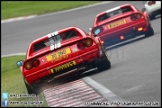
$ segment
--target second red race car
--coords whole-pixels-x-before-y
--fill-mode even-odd
[[[90,32],[90,35],[93,35],[99,37],[104,43],[104,47],[110,46],[117,43],[121,42],[128,39],[133,38],[140,35],[144,35],[147,37],[154,35],[154,31],[151,25],[149,17],[147,12],[145,11],[147,10],[142,10],[142,11],[138,9],[134,6],[130,4],[123,4],[125,5],[118,6],[116,7],[100,13],[96,16],[93,27],[92,28]]]
[[[102,71],[110,68],[111,67],[111,63],[108,58],[108,56],[99,38],[90,36],[85,32],[79,28],[77,27],[70,27],[57,31],[56,31],[42,37],[31,42],[27,51],[25,60],[17,61],[17,65],[22,67],[20,68],[28,93],[38,93],[35,91],[37,88],[37,84],[43,81],[50,81],[56,78],[57,77],[66,75],[70,73],[74,73],[78,71],[79,73],[92,68],[97,67],[99,71]]]

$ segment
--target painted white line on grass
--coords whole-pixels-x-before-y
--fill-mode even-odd
[[[110,101],[113,102],[129,102],[127,100],[123,99],[120,97],[116,95],[107,88],[95,81],[89,77],[84,77],[86,78],[82,78],[83,80],[84,81],[93,88],[105,98]]]
[[[2,55],[1,54],[1,58],[5,57],[16,56],[22,55],[26,55],[26,53],[14,53],[14,54]]]

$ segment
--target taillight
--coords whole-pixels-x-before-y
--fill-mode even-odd
[[[148,3],[149,6],[153,4],[152,3],[151,1],[149,2]]]
[[[24,68],[27,70],[29,70],[33,68],[32,64],[33,63],[29,61],[24,64]]]
[[[134,21],[141,18],[142,15],[138,13],[131,15],[131,17],[130,17],[132,21]]]
[[[80,49],[84,49],[85,47],[84,43],[82,42],[78,42],[77,47]]]
[[[149,1],[148,4],[150,7],[151,5],[156,3],[156,1]]]
[[[38,59],[34,59],[36,60],[32,60],[34,61],[32,63],[34,67],[40,66],[39,65],[40,63]]]
[[[38,59],[33,59],[35,60],[32,60],[25,62],[24,67],[25,69],[29,70],[33,68],[34,67],[35,67],[39,66],[40,62]]]
[[[155,4],[156,2],[157,1],[152,1],[152,4]]]
[[[93,42],[92,39],[87,39],[83,42],[86,44],[84,45],[88,47],[92,46]]]
[[[80,49],[85,49],[83,48],[89,47],[93,45],[93,40],[91,39],[86,39],[84,40],[83,40],[77,43],[77,47]]]
[[[124,38],[123,34],[121,37],[120,35],[120,39],[123,40]]]

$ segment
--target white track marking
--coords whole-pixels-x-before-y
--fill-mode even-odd
[[[63,13],[70,12],[82,9],[91,7],[101,5],[103,5],[107,3],[111,3],[115,1],[105,1],[103,2],[102,2],[94,4],[89,5],[76,8],[66,10],[53,13],[49,13],[38,16],[40,17],[49,16],[50,15],[59,14]]]
[[[22,55],[26,55],[26,53],[14,53],[14,54],[2,55],[1,54],[1,58],[5,57],[16,56]]]
[[[88,102],[101,101],[105,101],[106,99],[98,93],[92,88],[83,81],[79,79],[79,80],[74,81],[64,84],[53,87],[50,88],[43,91],[44,93],[45,98],[49,107],[61,107],[70,106],[75,107],[79,105],[86,106],[87,106],[86,103]]]
[[[107,88],[95,81],[89,77],[84,77],[86,78],[82,78],[83,80],[84,81],[89,85],[96,90],[101,94],[103,94],[101,95],[110,101],[113,102],[129,102],[127,100],[123,99],[120,97],[116,95]]]
[[[123,92],[121,93],[124,93],[133,92],[138,90],[144,85],[138,85],[134,87],[130,87],[132,88],[126,90]]]
[[[1,23],[5,23],[10,22],[23,20],[35,18],[37,15],[30,15],[32,16],[19,17],[13,18],[2,20],[1,19]]]

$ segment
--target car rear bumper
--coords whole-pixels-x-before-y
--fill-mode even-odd
[[[161,14],[161,9],[157,9],[159,10],[150,11],[149,14],[150,15],[154,15],[155,16],[159,14]]]
[[[104,42],[104,46],[109,46],[125,40],[130,39],[143,34],[146,32],[149,24],[143,21],[143,22],[136,23],[132,25],[118,29],[113,31],[113,32],[105,34],[106,35],[99,36],[101,40],[105,41]],[[124,38],[121,38],[122,35]]]
[[[39,82],[39,80],[50,77],[54,77],[61,74],[65,73],[73,69],[78,68],[83,66],[87,66],[88,64],[93,62],[97,60],[100,56],[99,51],[99,49],[92,49],[94,50],[90,50],[82,54],[74,56],[75,57],[70,57],[69,59],[62,61],[65,62],[61,64],[56,66],[55,64],[55,66],[51,66],[37,71],[31,74],[26,76],[25,78],[27,83],[30,84],[34,83],[35,82]],[[66,69],[61,69],[61,66],[62,68],[64,64],[72,62],[73,61],[75,61],[76,65],[69,66],[71,67],[65,66],[68,68]],[[60,68],[56,70],[61,70],[56,72],[54,71],[53,71],[56,67]]]

